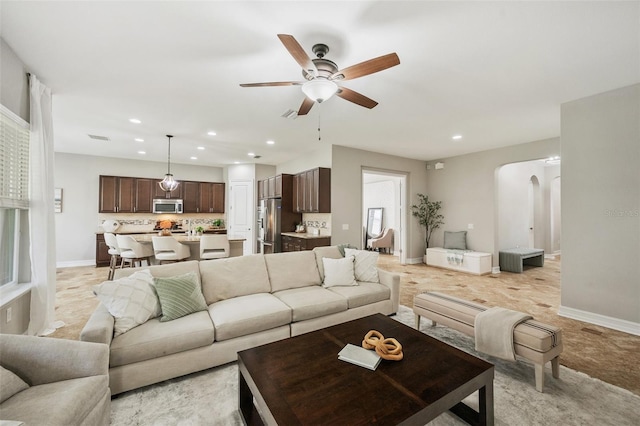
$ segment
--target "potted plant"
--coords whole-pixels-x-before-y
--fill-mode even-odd
[[[195,229],[196,233],[201,236],[204,232],[204,228],[201,226],[197,226]]]
[[[425,238],[426,247],[425,250],[425,257],[426,255],[426,250],[429,246],[430,239],[434,230],[439,228],[444,222],[444,216],[440,212],[442,205],[442,201],[430,201],[428,195],[425,195],[418,193],[419,203],[411,206],[412,215],[417,218],[418,218],[420,225],[424,226],[426,231]]]

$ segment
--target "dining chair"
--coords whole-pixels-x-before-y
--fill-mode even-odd
[[[121,251],[117,241],[116,235],[105,231],[104,236],[105,243],[109,248],[108,252],[111,256],[109,269],[108,280],[113,280],[116,268],[120,260],[120,255]]]
[[[152,246],[149,244],[144,244],[137,241],[130,235],[118,235],[116,237],[118,245],[120,249],[121,265],[121,269],[126,263],[130,267],[135,267],[137,263],[141,267],[144,259],[150,267],[151,263],[151,257],[154,255]]]
[[[191,256],[190,247],[177,241],[173,236],[153,236],[152,240],[155,257],[159,262],[161,264],[166,261],[183,261]]]
[[[230,247],[229,241],[227,235],[223,234],[217,234],[213,235],[203,235],[200,239],[200,259],[216,259],[229,257]]]

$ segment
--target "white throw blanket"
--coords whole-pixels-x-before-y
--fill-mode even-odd
[[[475,334],[475,349],[486,354],[508,360],[515,361],[515,354],[513,342],[513,332],[515,327],[520,323],[532,318],[533,317],[527,314],[498,307],[494,307],[479,313],[475,318],[474,326]]]

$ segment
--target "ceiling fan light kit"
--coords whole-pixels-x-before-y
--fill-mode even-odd
[[[340,70],[335,63],[324,56],[329,52],[329,47],[324,44],[315,44],[311,50],[318,57],[312,60],[293,36],[286,34],[278,34],[278,37],[291,55],[301,67],[303,76],[307,81],[296,81],[253,83],[240,84],[241,87],[259,87],[292,86],[297,85],[302,86],[302,91],[306,96],[297,112],[297,116],[306,115],[316,102],[320,103],[328,99],[335,94],[339,97],[356,104],[370,109],[376,106],[377,102],[359,93],[337,84],[336,81],[344,81],[361,77],[381,71],[397,65],[401,62],[396,53],[392,53],[368,60]]]
[[[317,78],[307,82],[302,85],[302,90],[305,95],[312,100],[316,102],[321,103],[326,100],[332,97],[338,90],[338,85],[332,81],[322,78]]]
[[[179,186],[179,182],[175,180],[170,170],[170,147],[172,135],[166,135],[168,139],[168,161],[167,174],[165,174],[164,179],[158,184],[163,191],[168,192],[175,190]]]

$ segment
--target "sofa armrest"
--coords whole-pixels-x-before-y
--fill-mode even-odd
[[[391,299],[393,307],[393,311],[397,313],[399,306],[400,278],[399,274],[391,272],[378,268],[377,269],[380,283],[390,288],[391,294]]]
[[[12,371],[32,386],[84,377],[103,375],[108,375],[109,361],[109,348],[106,344],[93,343],[62,339],[19,335],[12,335],[2,334],[0,338],[0,359],[3,366]]]
[[[113,338],[115,321],[114,317],[109,312],[103,304],[99,304],[95,311],[92,314],[81,332],[80,337],[80,341],[99,343],[110,345]]]

